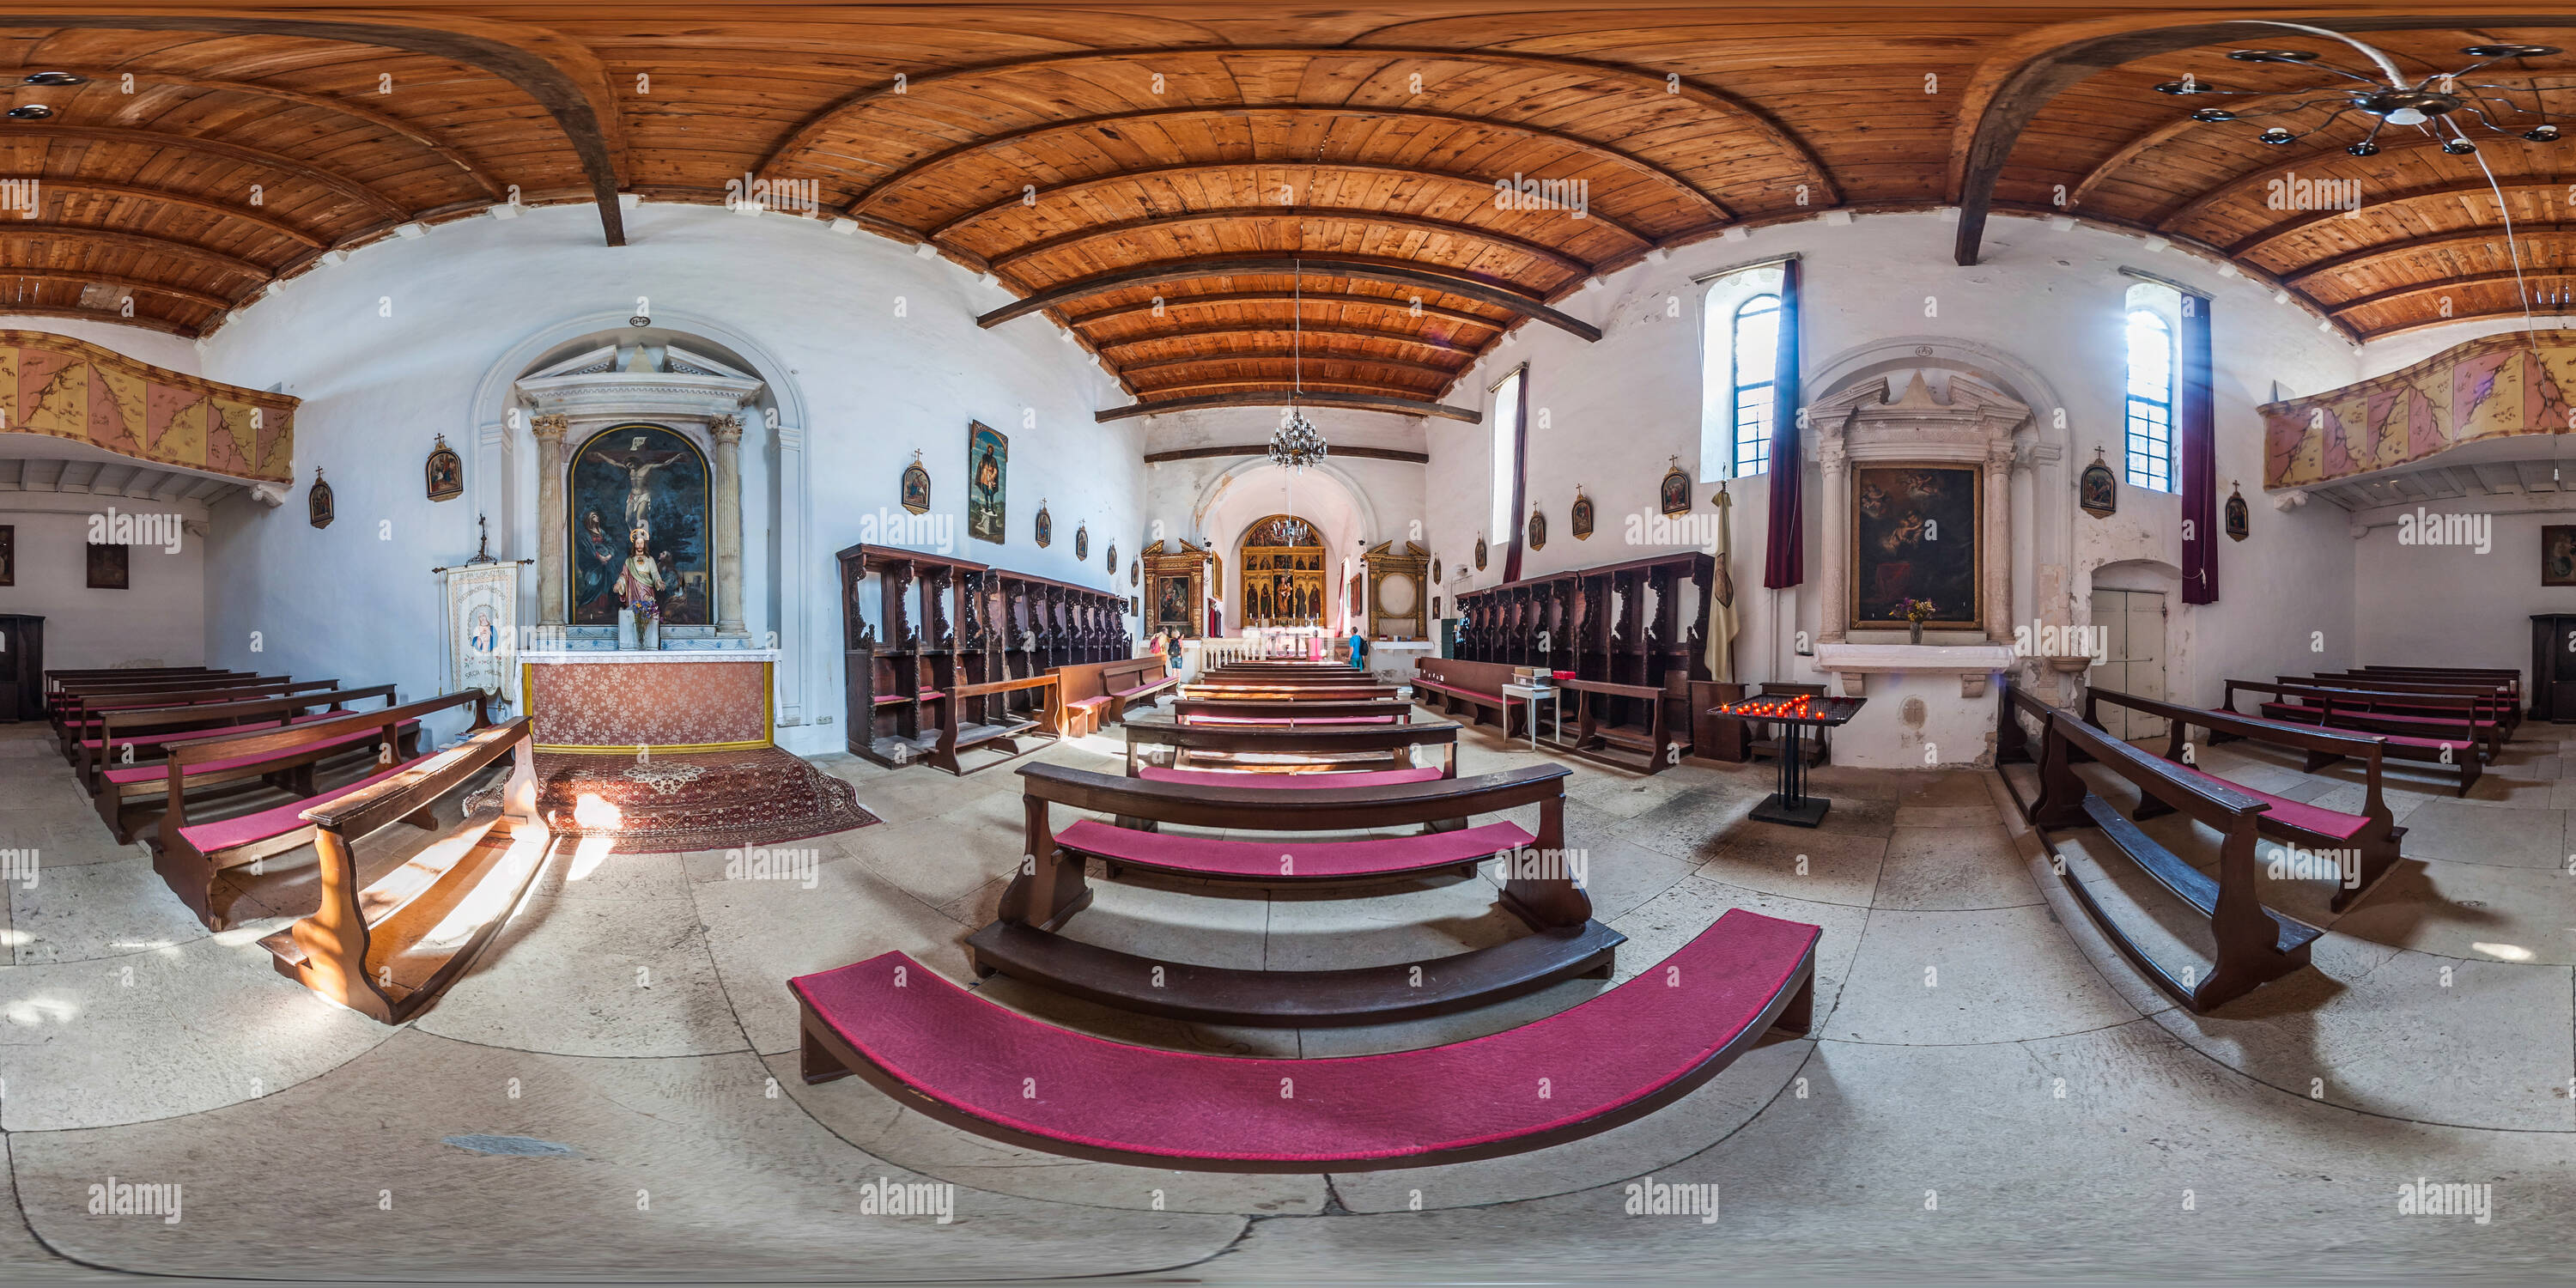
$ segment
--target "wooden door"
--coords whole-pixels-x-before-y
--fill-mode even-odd
[[[2104,662],[2091,670],[2092,685],[2157,701],[2166,701],[2166,597],[2162,592],[2101,589],[2092,594],[2091,624],[2105,632]],[[2106,704],[2098,708],[2103,725],[2113,736],[2128,741],[2163,737],[2168,730],[2165,719]]]

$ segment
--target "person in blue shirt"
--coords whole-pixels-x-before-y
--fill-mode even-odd
[[[1367,667],[1368,642],[1363,634],[1358,628],[1354,627],[1348,641],[1354,669],[1366,671]]]

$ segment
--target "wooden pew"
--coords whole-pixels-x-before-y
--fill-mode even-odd
[[[378,697],[391,705],[395,686],[386,685],[350,690],[332,690],[299,696],[257,699],[184,708],[197,723],[165,732],[124,737],[121,722],[129,713],[107,712],[101,739],[82,742],[77,767],[84,786],[122,844],[131,843],[135,808],[156,808],[163,792],[164,765],[160,764],[169,746],[205,738],[334,718],[347,712],[347,703]],[[133,714],[152,719],[166,719],[157,709]]]
[[[1157,694],[1173,690],[1179,681],[1169,672],[1164,659],[1157,655],[1057,667],[1060,736],[1083,736],[1120,723],[1127,709],[1139,703],[1150,704]]]
[[[2365,693],[2388,699],[2381,705],[2392,710],[2402,710],[2411,698],[2468,696],[2476,700],[2475,718],[2491,729],[2489,735],[2498,748],[2509,738],[2518,721],[2518,705],[2507,687],[2487,681],[2431,681],[2387,678],[2351,672],[2323,672],[2308,676],[2283,677],[2304,683]],[[2450,703],[2433,703],[2433,709],[2449,711]]]
[[[1492,711],[1507,740],[1520,734],[1524,726],[1518,722],[1529,717],[1528,704],[1522,703],[1517,709],[1507,706],[1501,692],[1502,684],[1513,682],[1514,667],[1504,663],[1427,657],[1416,659],[1415,702],[1428,705],[1447,716],[1463,716],[1471,723],[1486,724],[1485,712]]]
[[[210,930],[226,929],[230,919],[214,903],[216,877],[223,870],[301,848],[312,840],[313,827],[303,812],[351,792],[392,778],[419,761],[395,754],[405,727],[446,709],[472,707],[474,731],[489,727],[488,694],[476,689],[306,724],[172,745],[165,759],[166,807],[153,843],[155,870]],[[186,793],[193,777],[217,773],[232,781],[249,776],[288,774],[305,799],[219,820],[190,821]],[[347,735],[371,731],[379,745],[380,769],[354,783],[316,790],[312,786],[312,765],[345,749]],[[423,828],[432,825],[425,812],[418,819]]]
[[[2086,693],[2085,723],[2101,729],[2098,707],[2105,702],[2165,719],[2170,726],[2164,758],[2186,774],[2233,789],[2267,806],[2257,818],[2259,834],[2322,854],[2352,854],[2352,881],[2338,886],[2329,906],[2339,913],[2366,894],[2397,863],[2405,828],[2397,826],[2382,793],[2384,738],[2375,735],[2339,732],[2315,726],[2224,715],[2093,687]],[[2365,779],[2365,799],[2360,813],[2348,813],[2258,791],[2204,772],[2187,762],[2187,731],[2194,726],[2304,752],[2309,772],[2345,758],[2361,761]],[[2173,812],[2173,806],[2146,796],[2130,816],[2142,820]]]
[[[177,708],[326,690],[337,686],[337,679],[297,681],[283,675],[178,689],[107,693],[79,692],[63,710],[57,724],[58,748],[67,763],[77,762],[77,743],[97,736],[98,720],[107,712]]]
[[[126,677],[139,679],[152,678],[165,678],[212,673],[212,668],[201,666],[180,667],[126,668],[48,669],[42,677],[43,692],[49,697],[66,684]]]
[[[1022,769],[1026,819],[1023,853],[1037,857],[1005,888],[997,920],[968,939],[969,958],[980,975],[1001,972],[1109,1006],[1205,1022],[1298,1027],[1387,1023],[1468,1009],[1588,974],[1607,976],[1620,935],[1592,919],[1590,901],[1563,862],[1564,766],[1543,766],[1472,778],[1298,791],[1146,781],[1035,763]],[[1499,902],[1535,932],[1490,947],[1415,963],[1329,971],[1230,970],[1147,959],[1079,942],[1054,933],[1093,899],[1083,873],[1086,858],[1102,859],[1111,878],[1133,869],[1211,881],[1286,887],[1378,883],[1444,875],[1475,876],[1477,865],[1500,854],[1510,860]],[[1507,821],[1459,829],[1451,820],[1539,805],[1536,833]],[[1289,835],[1260,840],[1221,839],[1162,831],[1165,827],[1252,828]],[[1315,841],[1295,834],[1346,833],[1405,825],[1434,829],[1410,835]],[[1048,814],[1054,805],[1115,816],[1122,825],[1084,819],[1057,831]]]
[[[1409,703],[1372,700],[1351,701],[1247,700],[1208,699],[1184,697],[1175,700],[1171,708],[1176,719],[1185,724],[1247,724],[1276,725],[1349,724],[1401,724],[1409,722],[1413,706]]]
[[[81,706],[85,697],[95,695],[99,705],[113,705],[120,695],[172,692],[287,678],[283,676],[260,676],[255,673],[225,671],[145,678],[70,682],[59,687],[47,694],[47,714],[49,723],[58,737],[63,734],[63,726],[69,712]]]
[[[2477,694],[2434,694],[2388,691],[2345,681],[2286,675],[2276,678],[2276,700],[2258,704],[2263,717],[2311,724],[2331,707],[2336,726],[2435,741],[2475,750],[2479,758],[2492,762],[2501,752],[2505,733],[2488,697]]]
[[[2485,668],[2367,665],[2357,669],[2359,673],[2374,676],[2385,674],[2391,678],[2439,682],[2492,683],[2503,688],[2511,700],[2513,721],[2517,726],[2527,710],[2522,672],[2514,668]]]
[[[516,907],[551,850],[552,832],[538,812],[530,719],[524,716],[471,734],[465,741],[380,780],[303,810],[319,858],[319,910],[259,942],[273,954],[274,968],[324,997],[387,1024],[400,1023],[420,1011],[466,968]],[[355,852],[356,844],[398,822],[421,822],[441,798],[464,789],[478,773],[506,757],[512,762],[497,813],[465,819],[459,827],[380,879],[361,887]]]
[[[938,737],[928,757],[931,764],[959,776],[1007,762],[1032,749],[1019,746],[1021,737],[1041,731],[1046,739],[1054,739],[1063,725],[1057,703],[1058,676],[1052,672],[1043,675],[953,686],[938,703]],[[1023,718],[1006,711],[1000,713],[1004,722],[961,725],[960,711],[967,699],[1032,689],[1044,690],[1043,707],[1038,719]],[[979,747],[1002,753],[971,770],[963,767],[958,753]]]
[[[1456,778],[1457,723],[1441,721],[1421,721],[1403,724],[1272,726],[1187,725],[1160,715],[1126,722],[1126,774],[1135,779],[1152,770],[1178,771],[1191,769],[1181,761],[1190,753],[1233,756],[1256,755],[1312,757],[1315,763],[1373,771],[1419,768],[1433,748],[1442,762],[1438,778]],[[1170,748],[1168,757],[1156,764],[1150,748]]]
[[[1661,964],[1591,999],[1518,1028],[1460,1042],[1394,1053],[1297,1059],[1219,1058],[1104,1041],[1027,1018],[971,993],[898,951],[788,982],[800,1006],[801,1074],[811,1084],[856,1073],[905,1106],[966,1131],[1055,1155],[1192,1171],[1301,1174],[1425,1166],[1504,1156],[1580,1139],[1641,1118],[1699,1088],[1770,1031],[1801,1037],[1811,1025],[1816,928],[1733,908]],[[1579,1053],[1580,1078],[1562,1074],[1569,1052]]]
[[[2425,725],[2423,716],[2369,711],[2369,695],[2290,682],[2261,682],[2230,679],[2223,682],[2223,702],[2216,714],[2244,715],[2233,707],[2237,691],[2274,695],[2277,701],[2258,703],[2258,717],[2384,735],[2383,752],[2386,759],[2432,763],[2455,774],[2455,794],[2463,796],[2482,774],[2483,753],[2471,710],[2458,708],[2454,722]],[[2233,735],[2213,734],[2213,742]]]
[[[2265,983],[2308,965],[2310,945],[2323,931],[2264,907],[2260,900],[2256,854],[2259,816],[2268,806],[2244,792],[2137,750],[2059,709],[2051,708],[2041,758],[2041,784],[2030,817],[2042,831],[2097,827],[2106,841],[2156,882],[2210,922],[2216,946],[2215,961],[2205,979],[2196,963],[2176,968],[2157,961],[2099,903],[2096,896],[2060,855],[2053,864],[2066,888],[2121,953],[2157,987],[2197,1014],[2204,1014]],[[2147,836],[2090,788],[2074,770],[2070,752],[2079,749],[2138,789],[2140,794],[2186,814],[2223,836],[2216,878],[2206,875]]]
[[[1687,721],[1674,723],[1670,710],[1677,697],[1661,686],[1620,684],[1580,679],[1558,679],[1554,684],[1578,695],[1577,732],[1570,751],[1585,758],[1648,774],[1659,773],[1691,750]],[[1632,699],[1627,705],[1647,713],[1648,725],[1612,724],[1602,718],[1610,697]],[[1611,754],[1614,748],[1628,755]]]
[[[1179,697],[1241,701],[1392,701],[1400,698],[1406,686],[1369,683],[1362,680],[1340,685],[1299,684],[1275,685],[1245,681],[1191,682],[1178,685]]]

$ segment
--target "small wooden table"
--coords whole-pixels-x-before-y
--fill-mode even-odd
[[[1551,742],[1561,743],[1563,688],[1552,684],[1528,684],[1506,683],[1499,687],[1503,698],[1503,720],[1507,730],[1509,701],[1515,697],[1525,700],[1531,748],[1537,750],[1536,702],[1541,698],[1553,696],[1555,719]]]
[[[1750,812],[1755,820],[1812,828],[1819,826],[1831,803],[1827,798],[1807,796],[1802,729],[1808,726],[1828,728],[1846,724],[1865,704],[1866,698],[1775,695],[1747,699],[1713,708],[1710,714],[1783,725],[1778,790]]]

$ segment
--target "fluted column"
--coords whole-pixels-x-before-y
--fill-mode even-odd
[[[1838,436],[1819,443],[1818,453],[1821,477],[1823,557],[1820,593],[1822,599],[1819,643],[1839,643],[1845,641],[1849,614],[1848,563],[1849,490],[1846,479],[1847,450]]]
[[[2009,439],[1988,444],[1984,465],[1984,531],[1981,535],[1981,576],[1985,631],[1990,641],[2008,643],[2012,640],[2011,568],[2013,555],[2010,531],[2010,471],[2016,454]]]
[[[735,636],[745,633],[741,582],[742,548],[740,445],[743,427],[739,416],[726,415],[715,418],[709,425],[714,445],[714,535],[718,633]]]
[[[540,602],[540,626],[564,628],[568,620],[566,587],[568,529],[563,441],[570,424],[568,416],[559,413],[534,416],[530,426],[537,442],[539,559],[538,594]]]

